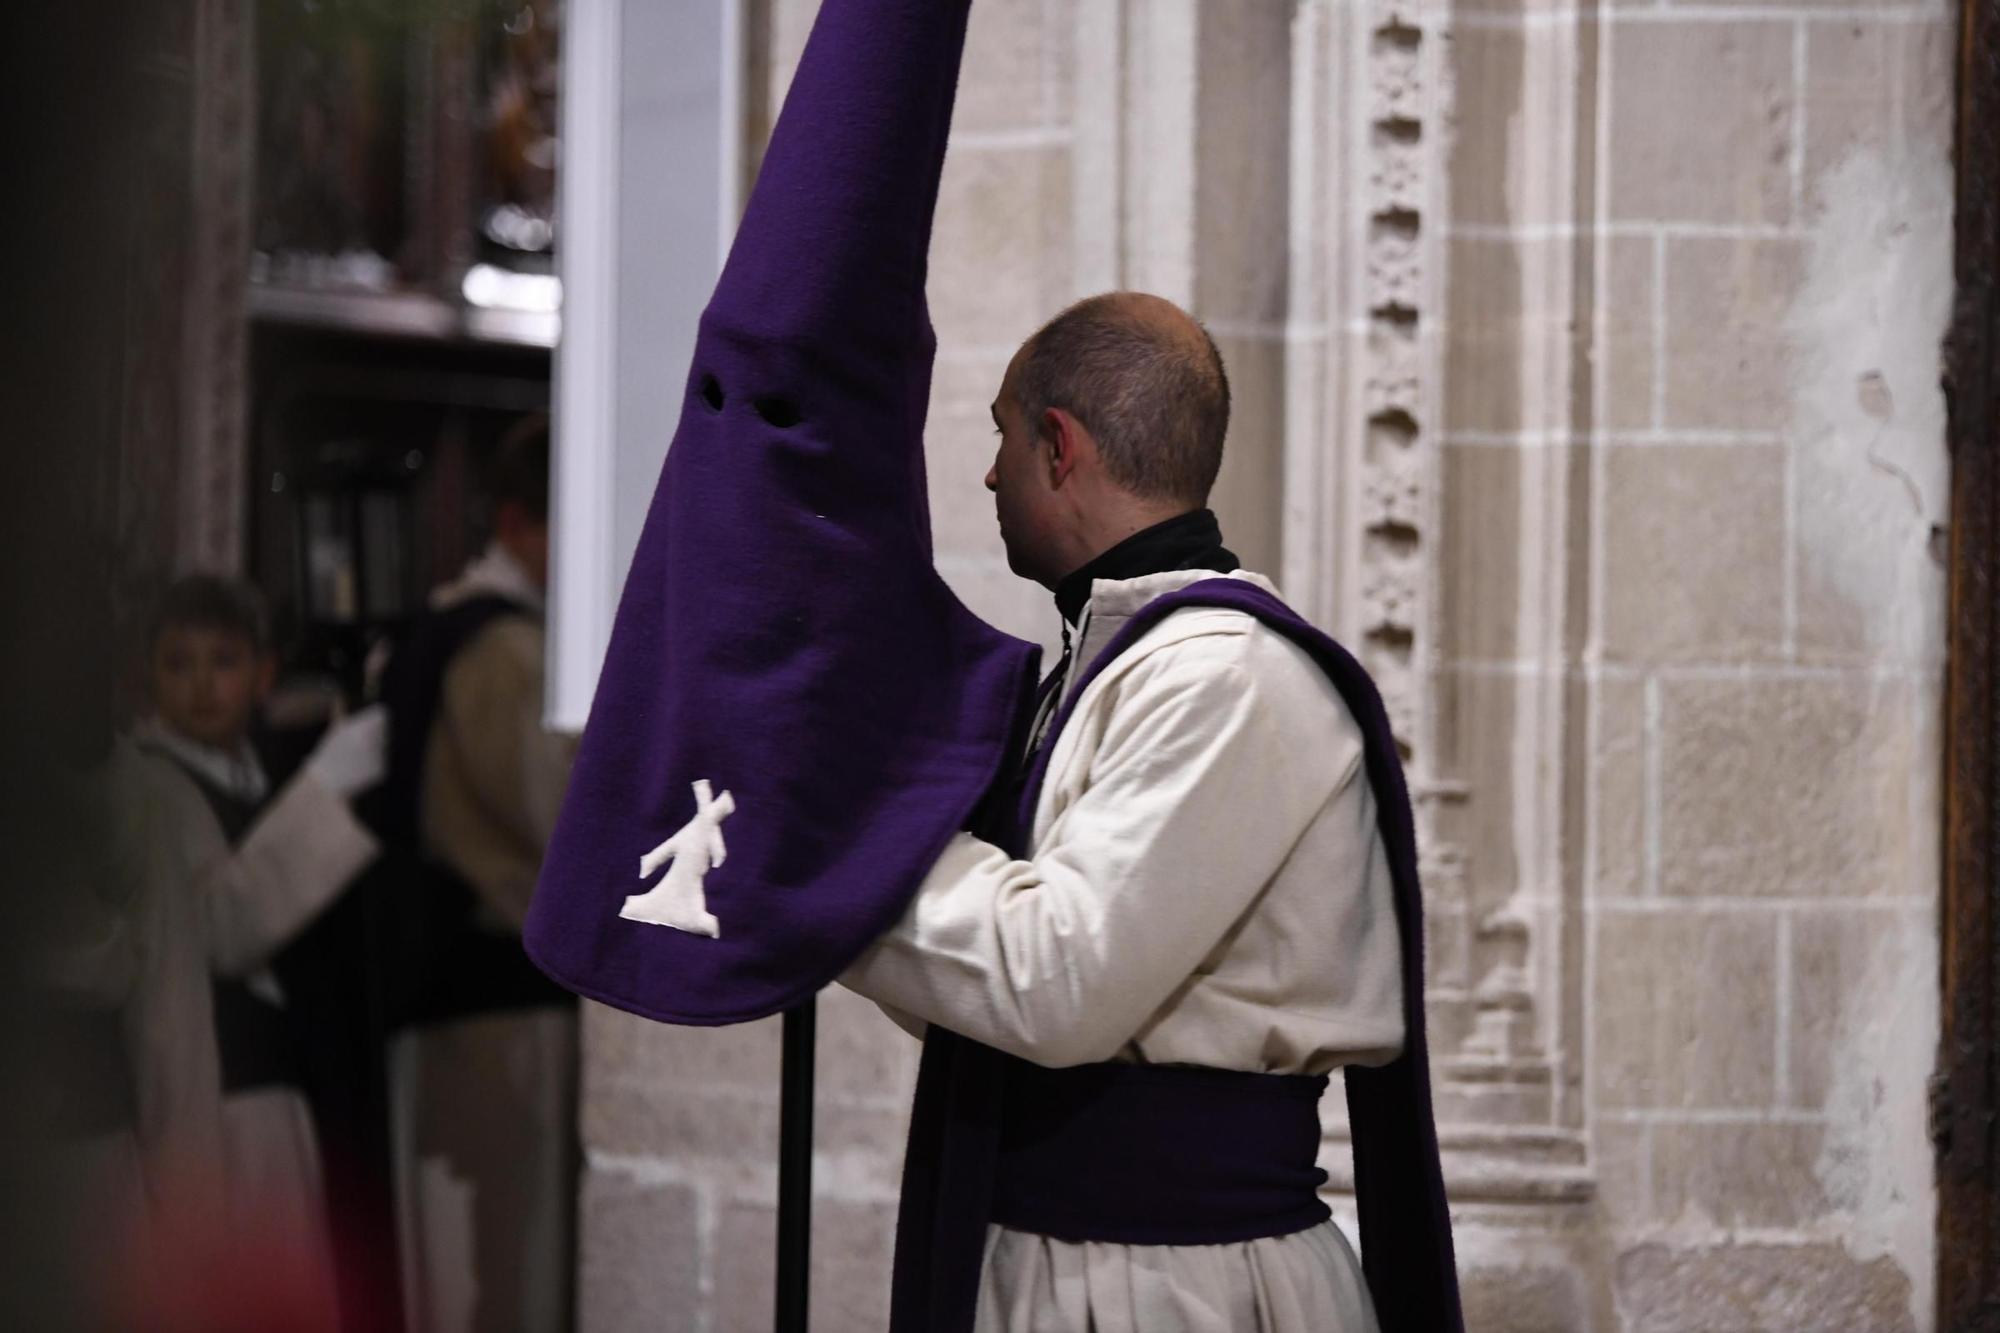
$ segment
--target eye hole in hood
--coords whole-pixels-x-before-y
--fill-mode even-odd
[[[787,428],[797,425],[803,418],[795,401],[783,395],[762,395],[753,400],[753,407],[759,417],[772,427]]]
[[[698,392],[703,401],[711,411],[720,412],[725,404],[725,395],[719,382],[713,374],[706,374],[701,380]]]

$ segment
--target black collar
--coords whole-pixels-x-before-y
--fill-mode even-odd
[[[1165,571],[1199,569],[1228,573],[1241,567],[1237,557],[1224,547],[1217,517],[1206,507],[1176,516],[1138,532],[1106,550],[1060,580],[1054,591],[1055,602],[1066,624],[1074,625],[1089,600],[1093,581],[1100,579],[1128,579]]]

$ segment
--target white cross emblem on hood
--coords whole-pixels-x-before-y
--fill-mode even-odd
[[[715,797],[708,779],[692,783],[697,802],[697,814],[677,832],[642,857],[639,874],[643,881],[670,859],[673,863],[662,880],[647,892],[626,898],[618,914],[626,919],[664,926],[713,938],[720,936],[718,919],[707,911],[703,886],[707,873],[727,858],[720,825],[736,808],[730,791]]]

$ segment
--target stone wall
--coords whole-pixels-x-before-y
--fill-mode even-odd
[[[1950,296],[1950,7],[1609,6],[1595,13],[1483,2],[1452,14],[1458,133],[1452,155],[1447,435],[1449,656],[1439,685],[1460,723],[1475,885],[1553,905],[1533,918],[1536,990],[1575,1041],[1557,1053],[1590,1145],[1596,1261],[1577,1268],[1598,1326],[1632,1329],[1921,1328],[1930,1326],[1932,1195],[1924,1093],[1935,1044],[1939,711],[1946,462],[1937,350]],[[1561,684],[1561,747],[1520,727],[1521,707]],[[1570,846],[1536,884],[1537,837],[1565,831]],[[1534,805],[1554,790],[1566,814],[1547,820]]]
[[[1427,845],[1436,1075],[1472,1325],[1476,1330],[1928,1329],[1933,1196],[1923,1097],[1936,1039],[1937,786],[1945,454],[1936,351],[1949,296],[1951,13],[1945,4],[1612,4],[1578,10],[1543,0],[978,0],[940,208],[931,293],[940,342],[928,458],[939,566],[977,612],[1044,642],[1056,628],[1044,595],[1007,574],[980,479],[993,445],[986,409],[1015,344],[1069,298],[1118,285],[1159,290],[1207,319],[1229,361],[1238,403],[1219,506],[1233,544],[1374,663],[1397,707]],[[587,1021],[581,1326],[587,1330],[767,1328],[775,1188],[777,1025],[676,1031],[593,1008]],[[914,1044],[838,989],[821,998],[814,1328],[880,1329]],[[774,102],[811,24],[812,0],[765,0]]]

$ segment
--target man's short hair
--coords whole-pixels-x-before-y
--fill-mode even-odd
[[[1088,298],[1065,310],[1030,339],[1017,372],[1017,404],[1032,431],[1038,432],[1046,409],[1059,407],[1077,418],[1095,439],[1112,480],[1138,496],[1198,505],[1204,504],[1220,470],[1231,397],[1222,359],[1209,333],[1189,317],[1178,321],[1147,312],[1143,306],[1159,299],[1114,292]]]
[[[549,512],[550,424],[547,414],[535,413],[514,423],[501,437],[494,458],[491,493],[495,507],[507,502],[518,503],[537,519],[546,521]]]
[[[269,619],[263,597],[254,586],[240,580],[199,573],[179,579],[168,587],[155,611],[147,640],[149,647],[157,647],[162,636],[172,629],[203,629],[244,637],[258,654],[268,650],[271,642]]]

